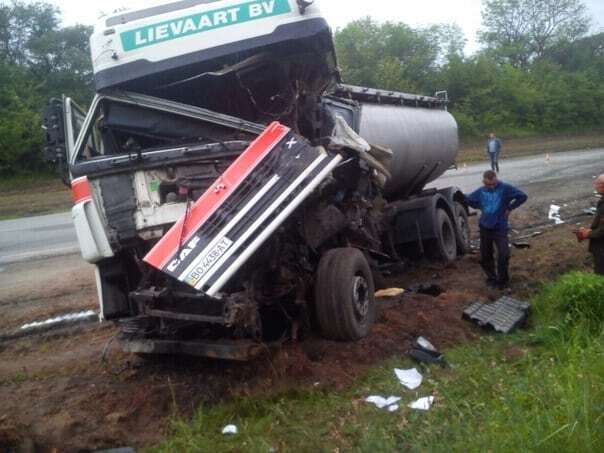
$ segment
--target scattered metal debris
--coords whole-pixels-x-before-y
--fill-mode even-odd
[[[445,366],[444,356],[436,349],[432,343],[428,341],[425,337],[420,336],[416,340],[413,347],[409,352],[409,355],[419,363],[432,364],[438,364],[442,366]]]
[[[93,311],[85,311],[87,312],[75,313],[61,316],[41,321],[37,321],[23,325],[23,326],[7,333],[0,333],[0,342],[5,341],[9,341],[30,336],[44,334],[74,327],[89,325],[99,324],[99,315]]]
[[[98,314],[91,310],[88,311],[68,314],[53,318],[42,321],[38,321],[26,324],[20,327],[21,330],[26,330],[40,327],[49,326],[57,324],[61,324],[92,320],[90,319],[98,320]]]
[[[594,216],[596,215],[597,209],[594,207],[590,207],[592,208],[585,209],[582,211],[585,215]]]
[[[475,302],[463,311],[463,318],[476,323],[480,326],[494,329],[496,331],[504,333],[508,333],[520,326],[525,322],[530,313],[531,305],[525,302],[517,300],[507,296],[505,296],[495,302],[490,304],[484,304],[480,302]]]

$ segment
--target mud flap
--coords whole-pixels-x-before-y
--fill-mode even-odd
[[[251,256],[315,189],[331,172],[342,159],[341,155],[328,152],[321,147],[313,147],[286,127],[276,122],[268,127],[169,231],[143,259],[146,263],[190,286],[211,296],[215,296]]]

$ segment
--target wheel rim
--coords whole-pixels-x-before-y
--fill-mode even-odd
[[[367,281],[362,275],[358,275],[353,278],[353,303],[355,314],[358,320],[363,320],[367,316],[369,309],[370,298],[369,297],[369,286]]]

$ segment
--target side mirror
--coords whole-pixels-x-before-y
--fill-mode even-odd
[[[43,128],[45,132],[45,141],[44,154],[45,160],[56,168],[64,184],[69,185],[69,174],[66,139],[65,126],[64,104],[62,100],[54,98],[50,100],[44,114],[42,129]]]

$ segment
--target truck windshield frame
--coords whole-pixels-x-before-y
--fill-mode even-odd
[[[98,126],[99,121],[102,117],[102,102],[110,102],[139,107],[145,109],[167,113],[183,117],[202,121],[258,135],[264,130],[265,126],[205,109],[139,94],[126,92],[116,92],[116,93],[96,95],[87,114],[75,144],[75,151],[70,157],[70,166],[74,166],[80,162],[98,158],[106,158]],[[129,153],[123,153],[119,155],[126,155]]]

